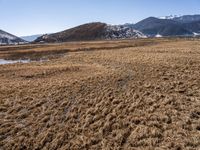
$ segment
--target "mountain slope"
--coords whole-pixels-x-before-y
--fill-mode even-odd
[[[162,17],[162,19],[166,19],[166,18],[174,21],[179,23],[181,26],[189,31],[194,33],[194,35],[199,34],[200,32],[200,15],[190,15],[178,16],[174,15],[176,16],[171,15],[171,16]]]
[[[133,25],[133,26],[135,29],[140,31],[150,37],[153,37],[157,35],[167,36],[171,36],[188,35],[192,35],[193,33],[187,29],[186,29],[183,27],[182,27],[181,23],[179,23],[175,21],[168,19],[161,19],[153,17],[149,17],[149,18],[143,20]]]
[[[172,18],[172,20],[182,23],[188,23],[200,21],[200,15],[183,15],[185,16],[176,17]]]
[[[195,22],[185,23],[184,22],[183,27],[190,31],[194,33],[200,33],[200,21],[193,21]]]
[[[106,24],[102,23],[92,23],[90,24],[85,24],[71,29],[56,33],[47,35],[44,35],[36,39],[35,42],[42,42],[40,41],[49,42],[58,42],[73,41],[90,40],[92,40],[99,39],[103,33],[104,27],[105,29]]]
[[[35,42],[58,42],[75,41],[94,40],[112,39],[116,39],[133,38],[145,37],[145,35],[140,32],[133,29],[133,28],[122,26],[111,26],[104,23],[97,22],[95,23],[90,23],[86,24],[73,28],[60,32],[52,34],[46,35],[44,35],[36,39]]]
[[[6,32],[2,30],[0,30],[0,45],[4,45],[15,44],[21,44],[26,43],[26,41],[18,37]]]

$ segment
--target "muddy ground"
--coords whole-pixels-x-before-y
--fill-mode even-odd
[[[123,47],[118,40],[112,43],[110,48],[108,42],[87,43],[85,48],[76,43],[76,47],[70,51],[70,44],[56,45],[47,45],[39,46],[39,55],[35,49],[34,57],[43,56],[40,52],[44,49],[54,55],[55,47],[60,47],[56,50],[65,50],[61,57],[57,57],[51,60],[43,62],[34,62],[26,64],[18,64],[0,65],[0,149],[4,150],[15,149],[106,149],[134,149],[174,149],[179,150],[183,149],[200,150],[200,40],[172,40],[156,40],[148,42],[144,44],[135,45],[134,41],[123,41]],[[29,53],[29,48],[21,46],[12,48],[5,47],[1,49],[0,57],[4,58],[8,56],[13,59],[18,58],[24,52]],[[27,57],[33,57],[31,53],[25,56]]]

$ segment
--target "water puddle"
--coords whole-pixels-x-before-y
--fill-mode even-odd
[[[20,63],[24,63],[37,62],[43,62],[43,60],[36,61],[32,61],[28,59],[29,60],[10,60],[0,59],[0,65],[11,64]]]

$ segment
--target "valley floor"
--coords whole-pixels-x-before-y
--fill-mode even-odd
[[[0,58],[5,59],[6,57],[12,59],[24,58],[35,59],[41,56],[51,60],[42,62],[34,62],[26,64],[18,64],[0,65],[0,149],[6,150],[13,149],[192,149],[196,150],[200,149],[200,44],[199,40],[179,40],[173,39],[151,40],[124,41],[100,42],[77,43],[11,47],[0,47]],[[51,57],[58,53],[60,56]]]

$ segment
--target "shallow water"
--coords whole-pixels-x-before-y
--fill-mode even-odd
[[[0,59],[0,65],[12,64],[19,63],[24,63],[22,64],[26,63],[35,62],[40,62],[47,61],[49,60],[45,60],[33,61],[29,59],[24,60],[18,59],[20,60],[10,60]]]
[[[19,63],[28,63],[32,61],[30,60],[10,60],[0,59],[0,65],[10,64]]]

